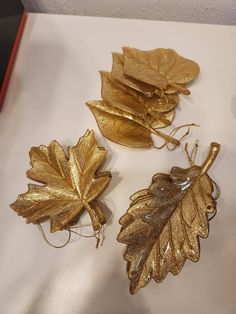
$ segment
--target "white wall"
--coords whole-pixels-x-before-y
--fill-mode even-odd
[[[30,11],[54,13],[73,14],[95,16],[101,16],[148,19],[179,21],[222,24],[236,24],[236,0],[22,0]]]

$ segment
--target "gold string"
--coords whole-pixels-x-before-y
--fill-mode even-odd
[[[90,238],[95,237],[97,241],[96,246],[96,248],[98,248],[100,241],[100,235],[102,228],[102,226],[96,233],[95,231],[93,235],[84,235],[80,233],[77,231],[71,230],[71,228],[68,229],[69,232],[70,230],[70,232],[78,235],[85,238]],[[72,228],[81,228],[81,226],[75,226]]]
[[[196,140],[195,144],[191,152],[191,154],[189,154],[188,147],[188,143],[185,144],[185,148],[184,149],[186,153],[188,160],[191,166],[194,166],[195,165],[196,155],[197,157],[197,152],[199,147],[198,140]]]
[[[190,132],[190,128],[188,128],[185,134],[179,139],[177,140],[180,142],[187,136],[188,136]],[[174,147],[170,147],[169,144],[171,143],[167,143],[166,146],[169,151],[171,151],[175,150],[177,146],[175,145],[172,146]],[[184,126],[180,127],[179,126],[178,130],[175,131],[177,132],[172,133],[174,134],[170,136],[172,136],[176,134],[182,127],[186,127]]]
[[[68,230],[69,234],[68,238],[65,244],[64,244],[60,246],[55,245],[50,242],[47,237],[43,228],[40,223],[37,223],[37,225],[41,234],[43,238],[47,244],[54,248],[59,248],[57,249],[63,248],[68,245],[69,241],[70,243],[71,236],[71,232],[72,231]]]
[[[188,129],[184,135],[179,139],[178,140],[179,142],[183,140],[183,138],[184,138],[189,135],[191,126],[192,127],[199,127],[199,125],[192,123],[193,124],[188,124],[182,125],[176,128],[170,132],[169,136],[173,138],[175,134],[183,128],[188,127]],[[154,148],[159,150],[165,147],[170,151],[173,151],[179,145],[173,145],[173,147],[168,146],[170,145],[170,144],[168,140],[165,140],[165,141],[162,145],[158,146],[153,145]]]
[[[188,143],[186,143],[185,146],[184,150],[185,150],[188,160],[191,166],[195,165],[194,164],[192,159],[189,153],[188,148]]]
[[[95,237],[97,241],[96,246],[96,248],[98,248],[100,241],[100,235],[102,230],[102,226],[96,233],[95,231],[93,235],[84,235],[80,233],[77,231],[71,230],[74,228],[80,228],[86,226],[92,226],[91,224],[78,226],[74,226],[64,230],[67,230],[69,235],[67,241],[62,245],[58,246],[54,244],[49,241],[41,224],[39,222],[37,225],[42,236],[45,242],[50,246],[54,248],[59,248],[57,249],[63,248],[68,245],[71,239],[71,234],[73,233],[85,238],[90,238]]]
[[[195,162],[199,146],[199,142],[197,139],[191,153],[191,159],[193,162],[194,165],[195,163]]]

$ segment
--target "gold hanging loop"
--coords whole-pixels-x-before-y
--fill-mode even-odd
[[[59,246],[53,244],[49,241],[41,224],[39,223],[37,223],[37,225],[41,234],[43,238],[47,244],[54,248],[61,249],[59,248],[63,248],[68,245],[71,239],[71,232],[72,231],[68,230],[69,233],[67,241],[63,245]]]

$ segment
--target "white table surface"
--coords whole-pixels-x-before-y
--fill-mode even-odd
[[[235,187],[236,163],[236,27],[148,21],[30,14],[28,20],[11,80],[4,107],[0,115],[0,272],[0,314],[134,314],[157,313],[166,314],[236,314],[236,191]],[[188,97],[182,95],[174,126],[189,122],[199,123],[201,127],[193,131],[186,141],[193,144],[196,138],[200,139],[200,148],[197,161],[202,163],[211,142],[216,141],[222,145],[221,152],[209,173],[221,186],[221,197],[218,203],[219,213],[211,222],[209,239],[201,241],[201,257],[198,263],[188,261],[178,277],[169,274],[161,285],[153,282],[133,296],[129,294],[125,263],[122,257],[124,246],[115,240],[120,227],[117,221],[129,206],[129,197],[132,193],[149,185],[153,175],[158,172],[168,172],[173,165],[188,167],[182,147],[174,152],[125,148],[109,142],[102,137],[90,111],[84,104],[87,100],[100,99],[100,81],[99,70],[110,70],[112,61],[111,51],[120,51],[122,46],[150,49],[160,47],[173,48],[182,55],[198,62],[201,67],[201,75],[190,87],[192,94]],[[106,237],[103,246],[96,251],[94,239],[81,239],[60,250],[49,247],[42,239],[36,226],[27,224],[8,207],[15,200],[18,194],[25,192],[29,182],[24,173],[30,168],[28,153],[30,147],[42,144],[48,145],[53,138],[65,145],[74,145],[87,128],[93,128],[97,133],[100,143],[109,150],[109,157],[104,167],[114,173],[111,185],[101,198],[114,214],[105,231]]]

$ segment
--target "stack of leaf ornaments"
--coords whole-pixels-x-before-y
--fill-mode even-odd
[[[130,147],[141,148],[150,148],[154,146],[153,140],[150,134],[156,134],[164,140],[164,144],[160,148],[169,143],[175,147],[180,144],[178,140],[173,137],[175,131],[168,135],[158,130],[171,125],[175,115],[175,110],[179,102],[179,92],[189,96],[190,92],[186,87],[186,84],[191,82],[198,76],[200,69],[197,63],[191,60],[186,59],[177,54],[173,49],[168,49],[160,48],[148,51],[143,51],[133,48],[123,48],[123,54],[117,53],[113,53],[113,63],[111,72],[101,71],[102,89],[102,100],[97,100],[86,102],[93,113],[95,117],[101,132],[108,139],[116,143]]]

